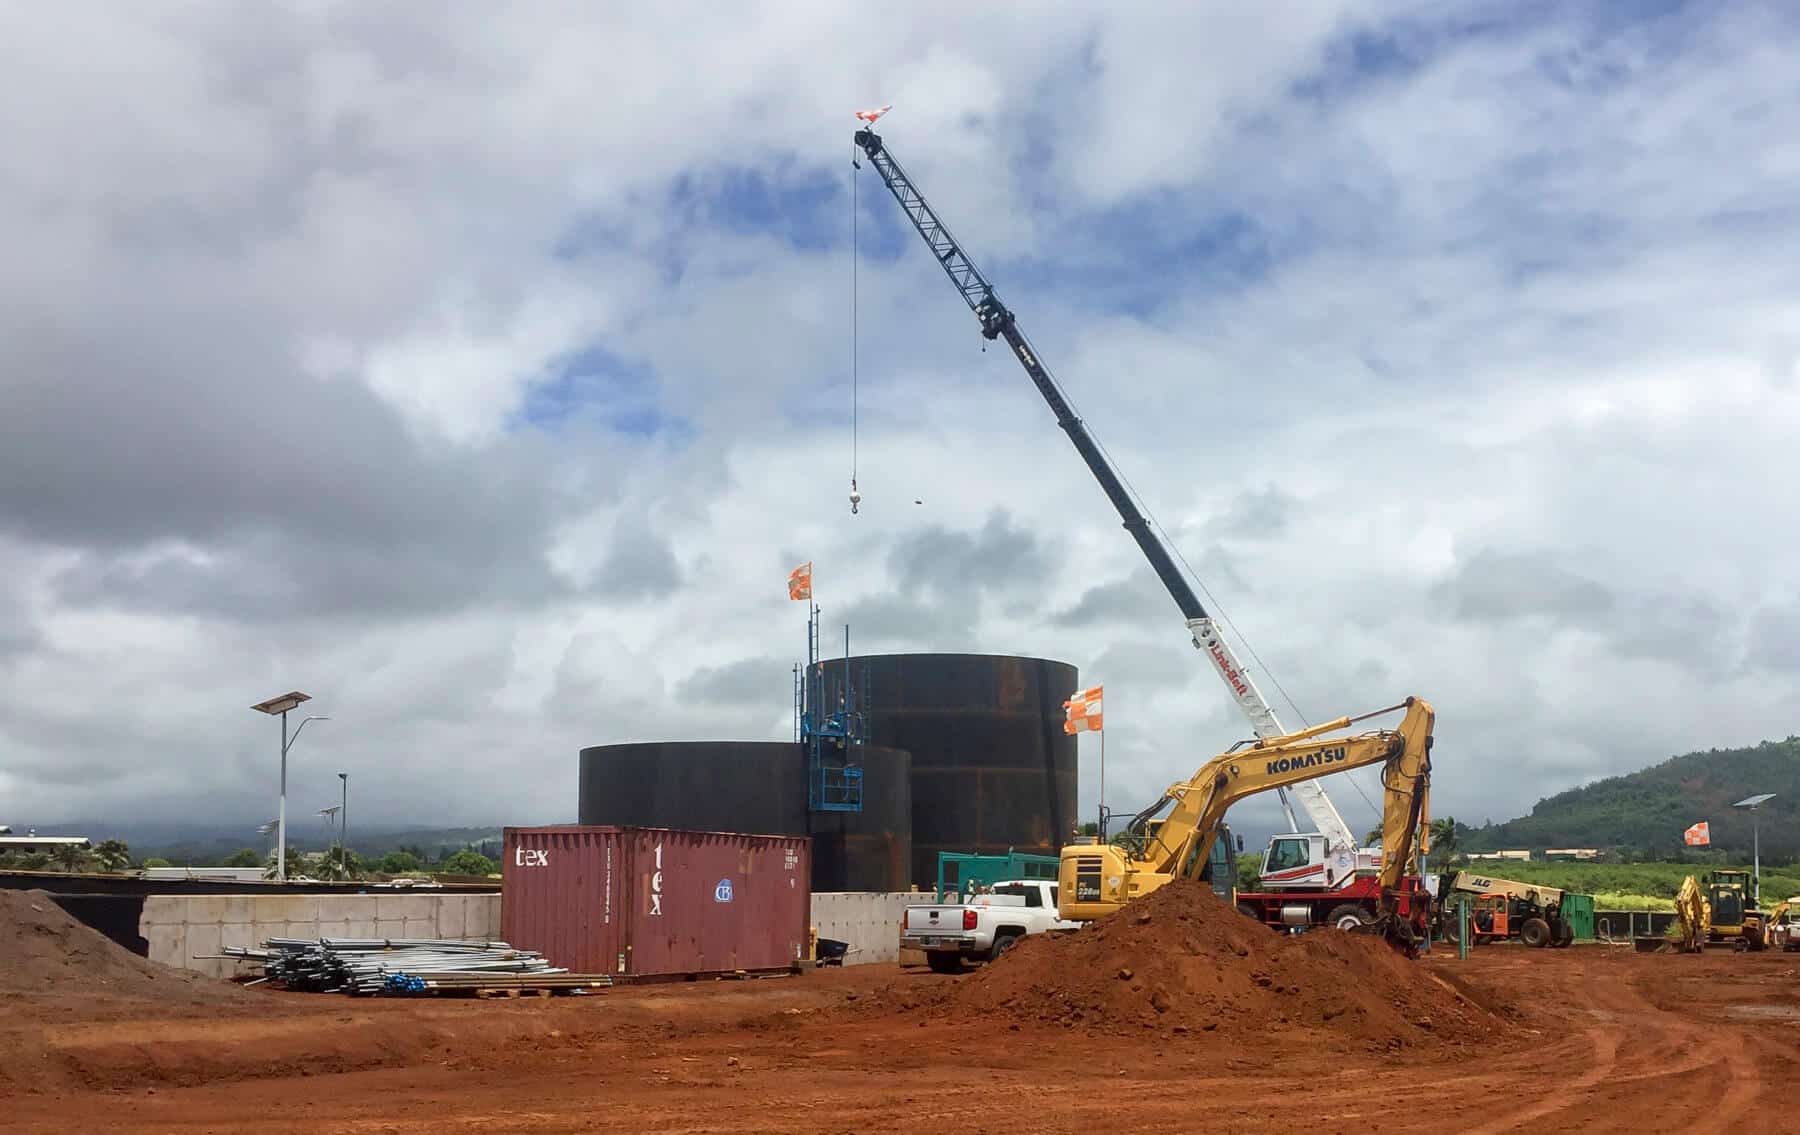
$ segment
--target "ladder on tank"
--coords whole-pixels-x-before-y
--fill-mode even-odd
[[[837,693],[835,710],[826,714],[825,667],[819,658],[817,608],[812,608],[808,622],[808,660],[804,671],[795,674],[796,738],[806,753],[809,812],[862,812],[863,772],[861,757],[867,738],[866,673],[859,698],[858,684],[850,682],[848,626],[845,630],[844,686]]]

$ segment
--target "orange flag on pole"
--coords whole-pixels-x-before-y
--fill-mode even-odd
[[[1684,831],[1684,843],[1689,846],[1710,846],[1710,836],[1709,823],[1702,821],[1691,826]]]
[[[812,565],[810,561],[792,570],[788,578],[788,591],[790,600],[810,600],[812,596]]]
[[[1063,705],[1067,713],[1064,728],[1065,733],[1072,734],[1083,731],[1103,731],[1103,685],[1076,692]]]

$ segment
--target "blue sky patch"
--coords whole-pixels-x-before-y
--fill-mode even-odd
[[[679,442],[692,436],[691,424],[666,414],[660,404],[658,384],[653,370],[647,365],[626,360],[597,345],[574,354],[553,369],[552,377],[531,387],[509,426],[514,429],[531,428],[553,433],[574,418],[596,422],[613,431],[637,438],[664,438]]]

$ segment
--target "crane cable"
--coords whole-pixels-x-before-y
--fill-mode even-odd
[[[853,144],[851,211],[852,231],[851,254],[851,329],[852,333],[851,360],[852,395],[851,401],[852,449],[850,502],[852,514],[856,514],[861,499],[857,484],[858,460],[859,346],[859,287],[858,283],[859,241],[859,178],[856,173],[861,167],[855,156],[855,148]]]
[[[1119,462],[1113,458],[1099,438],[1090,433],[1095,445],[1112,465],[1124,486],[1148,521],[1162,536],[1164,543],[1173,553],[1189,576],[1207,598],[1218,618],[1241,642],[1256,665],[1273,685],[1305,728],[1312,724],[1273,672],[1263,661],[1248,638],[1232,621],[1183,554],[1180,549],[1127,476]],[[1379,819],[1381,811],[1348,770],[1344,776],[1364,802]],[[1065,389],[1062,395],[1077,418],[1082,416]]]

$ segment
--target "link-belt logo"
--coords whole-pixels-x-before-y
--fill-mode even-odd
[[[1308,754],[1281,758],[1267,762],[1267,774],[1284,773],[1344,761],[1348,755],[1345,746],[1337,746]]]
[[[1232,665],[1218,641],[1215,640],[1208,645],[1209,652],[1236,694],[1242,695],[1248,692],[1248,687],[1237,671]]]

